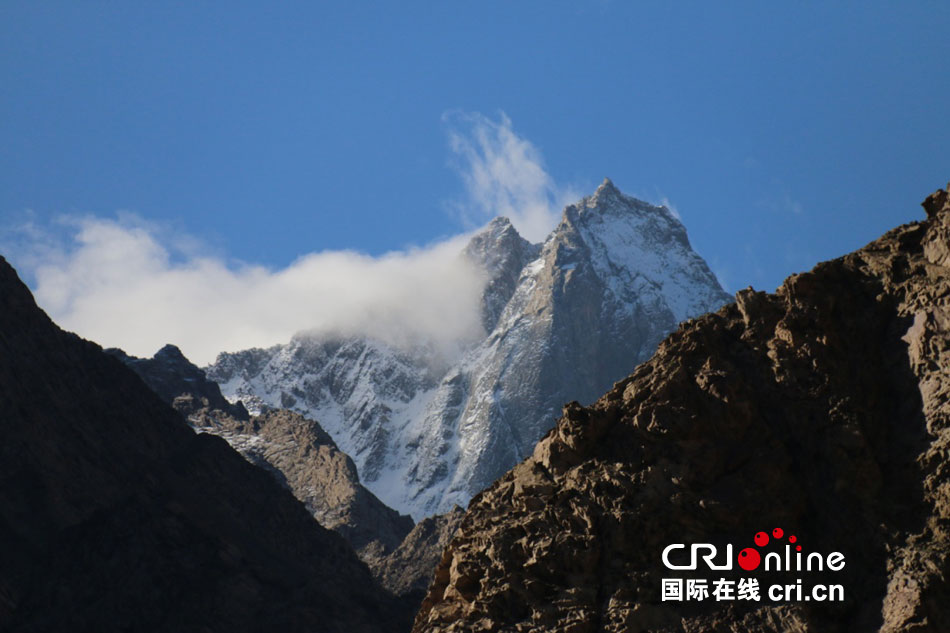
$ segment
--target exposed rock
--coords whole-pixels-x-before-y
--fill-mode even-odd
[[[131,371],[93,344],[57,328],[37,306],[6,260],[0,259],[0,423],[3,433],[0,457],[0,629],[6,631],[399,631],[409,627],[404,607],[378,586],[342,537],[319,526],[296,499],[266,474],[248,463],[217,436],[196,434]]]
[[[151,359],[140,359],[128,356],[119,350],[108,350],[134,370],[165,400],[186,417],[196,430],[221,436],[251,462],[264,468],[301,501],[321,525],[341,534],[374,570],[380,564],[379,560],[397,548],[413,526],[412,519],[386,506],[361,484],[355,464],[347,455],[340,451],[330,436],[314,421],[286,409],[270,410],[251,418],[241,403],[232,405],[222,396],[217,384],[211,381],[174,346],[166,345]]]
[[[415,604],[420,603],[432,580],[434,570],[440,561],[442,553],[457,530],[465,511],[457,506],[447,513],[426,518],[419,522],[406,537],[402,544],[383,561],[376,571],[377,576],[385,587],[397,595],[412,599]]]
[[[411,517],[400,514],[383,503],[360,483],[356,467],[352,460],[338,449],[328,434],[315,422],[289,410],[272,410],[243,422],[204,410],[190,417],[197,430],[219,434],[251,462],[262,466],[283,482],[314,516],[320,524],[341,534],[374,570],[377,565],[374,561],[396,549],[414,526]]]
[[[568,404],[557,424],[535,447],[533,454],[473,500],[455,538],[446,550],[413,631],[655,632],[814,631],[944,632],[950,624],[950,397],[950,205],[945,191],[928,198],[926,221],[899,227],[857,252],[789,278],[774,294],[741,290],[735,304],[684,324],[660,345],[655,355],[590,407]],[[844,570],[804,576],[805,580],[841,583],[846,598],[839,602],[770,601],[676,602],[660,600],[661,578],[691,576],[664,568],[660,553],[672,542],[752,545],[752,534],[777,527],[792,531],[807,551],[840,551],[847,557]],[[739,569],[711,576],[744,577]],[[775,576],[783,581],[804,577],[794,573]]]
[[[521,236],[507,218],[499,217],[494,219],[481,231],[472,238],[463,251],[463,256],[487,273],[487,281],[482,294],[482,323],[486,332],[491,332],[495,327],[505,307],[517,288],[521,273],[525,266],[540,254],[540,245],[531,244]]]
[[[137,373],[163,400],[170,404],[180,395],[187,394],[194,398],[194,406],[219,410],[240,420],[247,420],[249,416],[247,410],[240,401],[233,404],[223,397],[218,384],[208,379],[205,373],[186,358],[178,347],[169,343],[163,347],[151,358],[139,358],[128,355],[123,350],[116,348],[104,349],[105,352],[118,358]]]
[[[259,415],[248,417],[242,404],[237,405],[246,415],[240,419],[220,409],[221,402],[226,403],[216,383],[206,380],[202,371],[192,364],[173,345],[167,345],[152,359],[137,359],[117,350],[107,350],[133,369],[199,431],[220,436],[252,463],[266,470],[294,494],[321,525],[343,535],[382,585],[401,598],[405,605],[416,606],[421,602],[443,550],[457,527],[463,513],[458,507],[446,514],[427,518],[414,527],[412,519],[389,508],[361,484],[355,464],[334,442],[318,423],[286,409],[266,409]],[[163,362],[158,356],[174,358],[174,363]]]

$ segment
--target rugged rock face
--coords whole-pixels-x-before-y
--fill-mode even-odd
[[[422,600],[432,580],[434,571],[441,559],[442,553],[457,530],[465,513],[457,506],[447,513],[426,518],[419,522],[406,537],[398,549],[391,553],[376,570],[382,584],[396,595],[408,598],[418,605]]]
[[[539,255],[541,245],[534,245],[523,239],[508,219],[503,216],[494,219],[481,231],[472,238],[463,252],[463,256],[487,273],[487,282],[482,294],[482,322],[485,332],[491,332],[495,327],[505,307],[517,288],[521,273],[525,266]]]
[[[397,548],[413,527],[412,519],[389,508],[361,484],[355,464],[317,423],[287,409],[269,410],[258,416],[250,417],[241,403],[233,405],[224,399],[216,383],[212,382],[173,345],[166,345],[151,360],[131,357],[118,350],[107,350],[135,370],[155,392],[186,417],[196,430],[221,436],[252,463],[264,468],[295,495],[321,525],[342,535],[353,547],[362,559],[375,569],[381,564],[381,559]]]
[[[122,349],[112,348],[104,350],[107,354],[113,355],[137,373],[165,402],[172,404],[177,397],[187,394],[195,399],[194,404],[220,411],[240,420],[248,420],[249,415],[242,402],[232,403],[225,399],[216,383],[208,379],[205,373],[186,358],[178,347],[168,343],[151,358],[139,358],[128,355]]]
[[[204,408],[188,417],[198,431],[218,434],[250,461],[268,470],[297,497],[320,524],[342,535],[371,568],[378,566],[375,561],[396,549],[414,526],[412,519],[388,507],[361,484],[356,467],[352,460],[338,448],[328,434],[315,422],[289,410],[271,410],[244,422]]]
[[[561,222],[542,245],[531,245],[503,218],[494,220],[472,240],[462,255],[484,271],[487,281],[482,300],[486,338],[471,347],[449,369],[438,369],[425,349],[396,350],[371,339],[332,340],[301,335],[281,347],[221,355],[207,371],[230,399],[242,399],[252,409],[288,407],[320,421],[342,449],[355,459],[365,484],[390,506],[420,518],[464,503],[525,456],[557,417],[559,404],[573,399],[589,402],[650,355],[661,339],[681,321],[719,307],[728,300],[704,261],[691,249],[683,226],[669,211],[621,194],[608,179],[589,197],[566,208]]]
[[[137,372],[149,385],[186,418],[195,430],[220,436],[249,461],[263,468],[294,494],[321,525],[338,533],[347,540],[383,587],[400,597],[405,605],[418,606],[422,601],[442,552],[457,528],[463,513],[458,507],[448,513],[427,518],[415,527],[411,518],[388,507],[361,484],[356,467],[351,458],[341,451],[318,423],[286,409],[267,410],[250,418],[240,401],[233,406],[223,398],[216,383],[212,382],[173,345],[166,345],[151,359],[138,359],[115,349],[107,350]]]
[[[0,449],[0,629],[6,631],[367,631],[406,630],[409,621],[403,606],[374,582],[369,572],[339,535],[320,527],[292,495],[261,470],[250,465],[218,437],[195,433],[128,368],[93,344],[58,329],[37,306],[10,266],[0,257],[0,424],[4,438]]]
[[[458,534],[446,550],[413,631],[571,631],[732,632],[826,631],[939,632],[950,626],[950,293],[950,205],[945,191],[927,199],[928,220],[896,229],[857,252],[789,278],[774,295],[746,289],[720,311],[685,323],[661,344],[655,355],[590,407],[569,404],[557,424],[534,449],[533,454],[472,501]],[[840,551],[847,557],[843,571],[816,573],[745,572],[733,562],[731,571],[674,571],[660,563],[665,546],[676,543],[735,544],[736,552],[753,544],[753,534],[783,527],[785,544],[793,533],[806,553]],[[716,578],[755,578],[762,583],[761,601],[662,601],[662,578]],[[797,581],[842,584],[843,602],[771,601],[764,590],[772,583]]]

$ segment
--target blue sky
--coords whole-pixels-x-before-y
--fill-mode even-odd
[[[506,120],[550,179],[551,200],[566,192],[589,194],[606,175],[627,193],[676,207],[695,245],[731,291],[749,285],[772,290],[787,275],[858,247],[895,225],[921,217],[918,201],[950,179],[950,39],[941,34],[950,17],[947,3],[646,3],[644,2],[152,3],[5,2],[0,7],[0,207],[7,250],[29,279],[38,259],[24,256],[12,228],[46,226],[56,217],[115,218],[120,211],[217,256],[280,270],[308,253],[349,249],[374,256],[454,235],[487,217],[465,186],[466,163],[452,149],[451,142],[479,112],[490,127]]]

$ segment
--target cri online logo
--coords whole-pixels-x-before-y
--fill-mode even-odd
[[[770,533],[763,531],[758,532],[753,536],[754,547],[747,547],[741,550],[735,560],[740,568],[750,572],[758,569],[764,563],[764,571],[839,571],[845,567],[845,556],[839,552],[832,552],[826,557],[816,551],[804,556],[796,535],[789,535],[784,544],[785,534],[784,529],[776,527]],[[678,570],[696,570],[701,559],[712,570],[733,570],[733,546],[729,543],[725,549],[725,560],[720,563],[715,562],[719,551],[715,545],[708,543],[693,543],[690,547],[690,561],[686,564],[678,565],[670,562],[670,554],[677,550],[686,550],[687,544],[675,543],[664,548],[662,555],[663,564],[669,569]],[[769,544],[786,546],[782,552],[770,551],[763,556],[757,548],[766,548]]]

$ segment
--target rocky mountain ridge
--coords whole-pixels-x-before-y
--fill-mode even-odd
[[[950,225],[950,195],[941,190],[924,201],[928,219],[899,227],[858,251],[787,279],[774,295],[747,289],[719,311],[684,323],[660,345],[655,355],[588,408],[573,402],[528,457],[471,502],[458,533],[445,552],[413,630],[417,633],[478,631],[587,632],[825,632],[939,633],[950,624]],[[799,572],[741,568],[744,548],[764,555],[769,533],[781,547],[794,542],[807,553],[841,551],[844,569]],[[678,543],[736,544],[729,571],[674,571],[661,562],[666,547]],[[762,587],[758,599],[713,599],[711,582],[720,578],[733,582],[754,579]],[[665,597],[663,579],[708,578],[709,599]],[[811,583],[843,587],[840,601],[808,601]],[[766,593],[772,584],[804,583],[807,597]]]
[[[485,273],[487,281],[482,298],[482,319],[487,335],[447,370],[435,368],[423,350],[399,350],[372,339],[335,339],[299,334],[287,345],[223,354],[206,371],[231,401],[242,400],[251,410],[286,407],[318,420],[357,465],[365,484],[388,505],[418,518],[463,504],[526,455],[557,417],[559,404],[574,399],[591,400],[648,357],[662,338],[682,320],[716,308],[728,299],[708,267],[690,247],[683,225],[667,210],[624,195],[607,179],[592,196],[566,208],[561,222],[542,245],[528,244],[505,218],[497,218],[473,238],[462,255]]]
[[[251,417],[241,403],[232,404],[225,400],[216,384],[211,381],[173,345],[165,345],[151,360],[132,357],[119,350],[108,350],[140,375],[150,387],[184,416],[195,430],[220,436],[252,463],[264,468],[297,497],[321,525],[342,535],[366,562],[385,556],[398,547],[414,525],[412,519],[386,506],[361,484],[356,467],[351,458],[341,451],[318,423],[289,410],[275,409]]]
[[[396,595],[410,599],[417,605],[421,603],[432,580],[434,572],[442,557],[443,552],[459,528],[465,511],[457,506],[446,513],[426,518],[416,524],[397,549],[385,558],[375,570],[382,584]]]
[[[342,537],[321,527],[288,491],[236,453],[224,440],[208,434],[197,434],[135,374],[96,345],[57,328],[36,305],[30,293],[4,259],[0,258],[0,419],[4,439],[0,455],[0,629],[13,632],[52,631],[366,631],[405,631],[410,621],[407,605],[379,586]]]
[[[420,604],[444,548],[457,528],[462,512],[458,507],[446,514],[429,517],[414,527],[412,519],[387,507],[361,484],[355,464],[333,441],[317,422],[285,409],[272,409],[250,417],[241,404],[231,405],[223,398],[217,385],[211,381],[173,345],[165,345],[151,360],[132,357],[119,350],[106,350],[131,368],[168,403],[184,416],[196,431],[216,435],[223,438],[250,462],[266,470],[282,485],[293,493],[321,525],[338,533],[346,539],[382,585],[409,604]]]
[[[202,408],[219,411],[238,420],[246,421],[250,418],[248,411],[240,401],[233,403],[224,398],[217,383],[209,380],[204,372],[188,360],[177,346],[167,343],[151,358],[140,358],[128,355],[123,350],[116,348],[106,348],[105,352],[117,358],[137,373],[156,394],[169,404],[173,404],[176,398],[185,394],[192,398],[191,406],[195,409]]]

